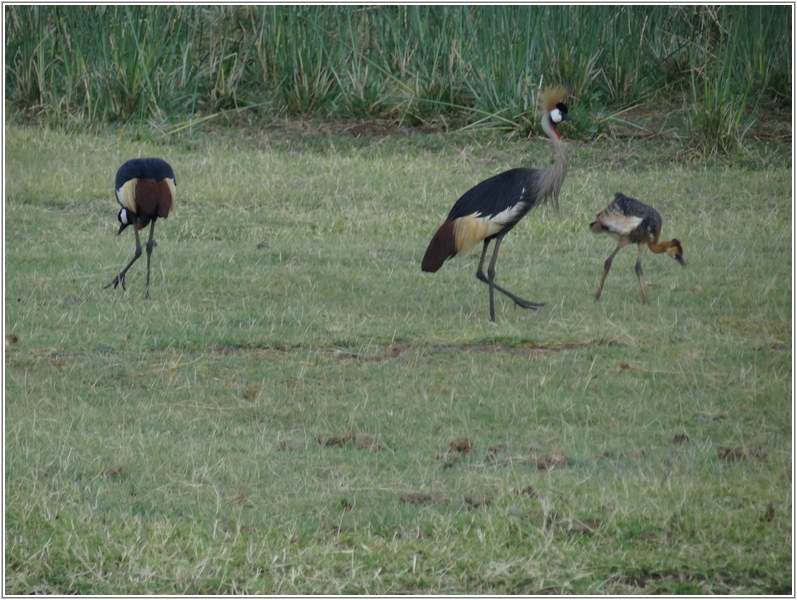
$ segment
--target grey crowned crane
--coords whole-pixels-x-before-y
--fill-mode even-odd
[[[150,225],[149,239],[146,245],[147,261],[146,298],[149,298],[150,268],[150,259],[155,242],[153,238],[155,221],[159,218],[167,218],[175,198],[176,180],[172,167],[161,158],[141,158],[127,161],[117,170],[115,186],[116,197],[121,207],[118,216],[120,225],[117,235],[130,225],[134,226],[136,248],[134,256],[122,270],[106,288],[120,284],[125,289],[125,274],[142,254],[139,231]]]
[[[533,208],[539,204],[552,200],[557,213],[559,209],[559,194],[566,174],[568,163],[567,152],[557,127],[563,121],[574,120],[564,103],[567,93],[562,86],[545,89],[540,95],[540,104],[543,112],[540,126],[553,143],[555,155],[554,164],[545,169],[529,168],[516,168],[501,173],[481,182],[463,194],[454,205],[447,218],[434,235],[422,260],[422,271],[435,273],[447,259],[466,255],[475,244],[484,243],[476,274],[479,280],[489,285],[490,321],[495,322],[494,290],[498,290],[523,308],[536,310],[545,304],[524,300],[495,283],[495,267],[501,243],[505,235]],[[495,243],[486,277],[483,268],[489,244],[494,239]]]
[[[645,244],[654,254],[666,253],[677,261],[682,267],[686,266],[683,256],[683,249],[679,240],[675,239],[658,242],[662,226],[662,218],[656,210],[633,198],[628,197],[618,192],[608,207],[598,214],[595,221],[590,224],[590,230],[596,234],[605,233],[617,241],[617,247],[605,261],[603,273],[595,300],[600,300],[603,287],[614,257],[626,245],[633,243],[638,245],[638,253],[635,269],[642,290],[643,303],[648,304],[641,264],[641,258]]]

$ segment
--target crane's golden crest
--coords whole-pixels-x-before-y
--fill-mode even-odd
[[[547,87],[541,91],[538,97],[541,110],[547,112],[552,111],[559,103],[564,102],[568,95],[567,89],[560,85],[554,85]]]

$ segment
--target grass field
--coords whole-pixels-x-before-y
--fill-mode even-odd
[[[497,279],[522,296],[548,304],[535,314],[498,300],[495,326],[488,321],[488,288],[474,278],[478,254],[450,261],[435,275],[422,274],[419,263],[430,237],[461,193],[480,180],[510,167],[551,163],[549,141],[505,139],[494,133],[364,135],[360,138],[308,124],[209,130],[167,142],[117,133],[66,133],[6,123],[5,232],[5,590],[7,594],[391,593],[608,593],[771,594],[792,592],[792,176],[788,146],[758,145],[736,164],[689,163],[668,140],[570,140],[572,157],[558,216],[546,207],[536,209],[504,240]],[[132,233],[117,236],[114,171],[127,157],[164,156],[177,173],[178,201],[168,221],[157,221],[151,299],[144,300],[144,259],[129,272],[126,291],[103,288],[134,253]],[[588,223],[619,190],[660,209],[665,236],[682,240],[687,269],[663,255],[642,258],[650,304],[642,306],[631,248],[619,253],[598,304],[592,300],[613,240],[589,233]]]

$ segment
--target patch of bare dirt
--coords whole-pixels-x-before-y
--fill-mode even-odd
[[[305,450],[307,446],[305,442],[296,440],[289,439],[280,441],[277,445],[277,451],[286,451]]]
[[[475,450],[475,442],[470,438],[466,436],[462,436],[455,439],[449,444],[449,449],[455,451],[462,453],[466,453],[472,451],[470,450]]]
[[[373,452],[379,452],[387,449],[385,446],[374,440],[371,436],[367,435],[358,436],[355,427],[341,435],[324,436],[324,435],[316,435],[314,439],[320,445],[328,447],[336,447],[349,446],[361,450]]]
[[[722,445],[717,448],[718,459],[719,458],[728,462],[733,462],[752,459],[758,460],[762,460],[766,458],[768,454],[766,446],[759,444],[753,445],[727,446]]]
[[[464,502],[468,505],[474,508],[488,507],[492,501],[488,497],[479,495],[468,494],[464,496]]]
[[[671,444],[676,445],[685,444],[690,442],[689,436],[685,433],[680,433],[675,435],[671,441]]]
[[[117,477],[121,474],[123,467],[122,465],[117,465],[115,466],[104,470],[99,474],[104,478],[113,478]]]
[[[418,505],[425,504],[449,504],[450,500],[443,495],[438,493],[434,494],[428,493],[408,493],[401,497],[400,500],[405,503]]]

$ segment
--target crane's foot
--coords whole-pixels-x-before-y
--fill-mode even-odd
[[[518,298],[512,298],[516,305],[526,309],[532,309],[536,311],[545,306],[545,303],[538,303],[532,302]]]
[[[122,289],[126,291],[125,282],[125,276],[122,274],[116,276],[114,280],[102,289],[106,289],[112,286],[115,290],[121,282]]]

